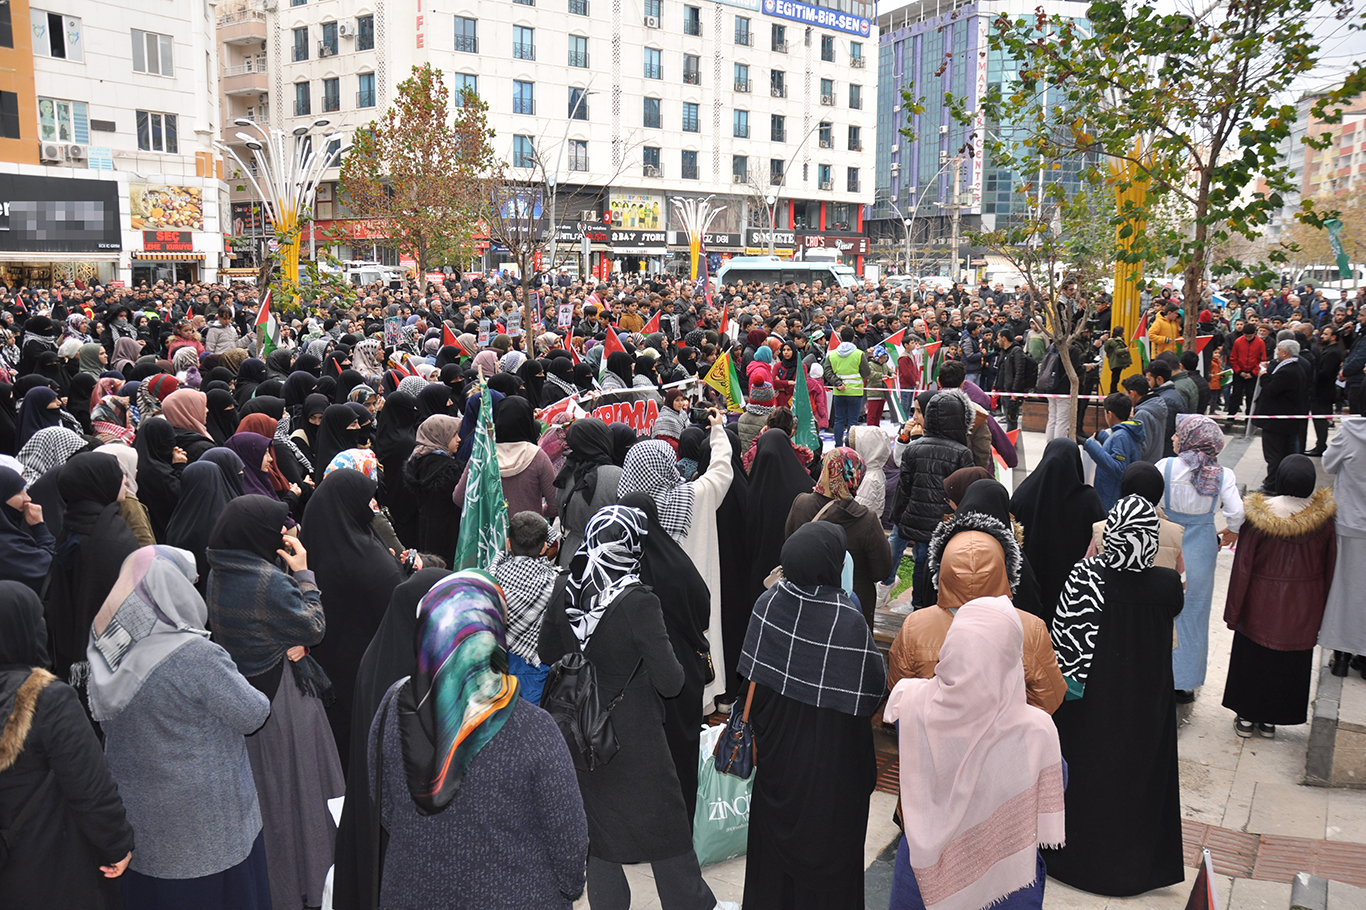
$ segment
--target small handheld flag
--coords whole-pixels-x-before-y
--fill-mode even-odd
[[[822,447],[812,405],[805,364],[799,359],[799,373],[796,379],[794,392],[792,398],[792,408],[796,423],[796,431],[792,440],[794,445],[803,446],[815,453],[819,453]]]
[[[660,331],[660,323],[661,311],[656,312],[646,323],[642,330],[642,334],[648,335]]]
[[[468,355],[470,354],[459,341],[449,325],[443,323],[442,329],[443,345],[456,347],[462,355]]]
[[[279,347],[279,330],[278,323],[271,310],[272,293],[271,289],[267,289],[259,308],[255,325],[260,351],[259,356],[263,359]]]
[[[715,362],[703,379],[704,384],[712,388],[722,396],[728,411],[737,412],[744,410],[745,404],[740,382],[729,352],[725,352]]]
[[[598,377],[601,381],[608,371],[607,365],[608,359],[613,353],[620,352],[625,353],[625,349],[618,336],[614,330],[609,329],[606,333],[606,338],[604,344],[604,349]]]

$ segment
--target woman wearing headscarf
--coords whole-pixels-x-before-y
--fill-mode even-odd
[[[17,441],[18,426],[15,405],[14,386],[7,382],[0,381],[0,454],[15,455],[19,448]]]
[[[1204,684],[1206,672],[1209,626],[1217,558],[1221,546],[1235,541],[1245,513],[1233,470],[1221,466],[1217,459],[1224,445],[1224,432],[1211,418],[1201,415],[1179,415],[1174,443],[1177,456],[1160,460],[1155,466],[1163,475],[1165,490],[1162,506],[1167,519],[1183,526],[1182,551],[1186,571],[1184,608],[1176,619],[1177,646],[1171,655],[1179,712],[1188,714],[1195,699],[1195,688]],[[1216,532],[1215,510],[1222,511],[1228,529]]]
[[[235,404],[231,392],[221,389],[215,389],[206,393],[207,416],[205,424],[215,445],[220,446],[236,432],[239,420]]]
[[[358,424],[355,448],[368,448],[371,444],[375,426],[374,414],[363,404],[349,401],[344,404],[355,416]]]
[[[684,482],[678,472],[673,450],[661,440],[643,440],[628,451],[618,491],[620,497],[637,492],[647,493],[658,505],[660,524],[682,548],[704,579],[711,595],[708,624],[711,651],[716,677],[704,692],[704,711],[708,706],[707,702],[726,692],[730,672],[734,671],[740,641],[729,641],[723,634],[719,543],[717,513],[725,498],[735,476],[732,461],[723,456],[730,449],[722,415],[714,409],[710,412],[709,449],[713,454],[706,471],[694,481]]]
[[[1135,462],[1126,468],[1121,478],[1120,496],[1140,495],[1155,506],[1159,517],[1159,548],[1155,565],[1174,569],[1180,573],[1184,573],[1184,560],[1182,556],[1182,539],[1184,532],[1182,526],[1166,519],[1161,504],[1165,494],[1165,485],[1161,471],[1151,464],[1144,462]],[[1094,523],[1092,542],[1085,556],[1090,557],[1104,549],[1104,529],[1106,522],[1102,520]]]
[[[1296,725],[1306,722],[1313,653],[1337,557],[1332,490],[1326,487],[1316,489],[1316,469],[1308,456],[1288,455],[1278,465],[1274,497],[1255,492],[1248,500],[1231,573],[1224,615],[1227,626],[1235,632],[1222,704],[1235,712],[1235,732],[1241,737],[1275,735],[1275,725]]]
[[[85,449],[89,444],[86,440],[65,427],[51,427],[38,431],[20,450],[16,459],[24,466],[23,476],[27,482],[33,483],[51,470],[64,464],[72,455]]]
[[[449,388],[440,383],[428,383],[418,395],[417,416],[419,424],[434,414],[449,414],[451,406],[451,394]]]
[[[983,597],[962,605],[944,640],[935,674],[927,679],[903,680],[894,686],[883,718],[897,722],[901,766],[900,801],[904,835],[898,848],[892,889],[891,910],[923,910],[927,905],[1018,910],[1042,908],[1046,870],[1039,847],[1060,847],[1065,840],[1064,766],[1058,734],[1048,715],[1026,702],[1022,661],[1024,616],[1004,597]]]
[[[21,451],[32,436],[43,429],[56,427],[61,424],[60,401],[57,391],[45,384],[30,389],[25,393],[22,405],[18,415],[18,430],[16,441]]]
[[[288,438],[309,458],[310,464],[317,454],[317,440],[323,414],[331,403],[325,396],[315,393],[306,397],[301,413],[301,422],[293,426]]]
[[[556,475],[548,457],[538,446],[539,430],[531,404],[521,397],[509,396],[496,405],[494,419],[496,448],[502,485],[510,516],[522,511],[533,511],[551,521],[559,514],[554,483]],[[456,506],[463,507],[469,474],[468,463],[451,497]]]
[[[801,358],[792,342],[783,342],[780,347],[776,361],[773,365],[772,383],[776,392],[775,407],[790,407],[796,382],[801,381],[800,362]]]
[[[523,382],[523,394],[534,407],[540,407],[543,390],[546,380],[546,371],[541,360],[529,359],[519,368],[518,373]]]
[[[378,625],[395,587],[404,577],[397,560],[380,541],[373,529],[375,482],[354,470],[337,470],[319,483],[304,512],[300,537],[309,552],[331,628],[329,636],[311,651],[333,682],[337,700],[327,710],[336,745],[345,763],[350,739],[352,695],[358,664]]]
[[[969,487],[981,480],[991,479],[992,475],[984,469],[974,466],[957,470],[944,480],[943,484],[946,499],[952,512],[957,510]]]
[[[192,389],[180,389],[168,396],[163,403],[162,415],[176,430],[176,446],[185,452],[188,462],[196,461],[201,455],[216,444],[206,425],[207,415],[207,396],[202,392]]]
[[[315,481],[320,481],[327,466],[338,453],[357,446],[360,423],[356,414],[344,404],[335,404],[327,406],[318,432],[317,457],[313,459]]]
[[[179,383],[175,376],[157,372],[142,381],[137,393],[139,415],[141,420],[161,415],[164,400],[179,389]]]
[[[1050,633],[1069,694],[1053,716],[1069,771],[1065,848],[1044,851],[1049,874],[1063,883],[1096,894],[1127,897],[1184,880],[1175,701],[1171,673],[1173,620],[1183,607],[1181,577],[1173,570],[1154,566],[1158,545],[1158,519],[1153,505],[1138,495],[1122,497],[1107,517],[1105,552],[1079,562],[1068,577]]]
[[[891,550],[878,516],[856,501],[855,494],[865,480],[863,460],[851,447],[838,447],[826,453],[814,492],[798,494],[790,507],[784,529],[785,540],[800,527],[812,521],[828,522],[840,525],[845,531],[847,551],[853,562],[853,592],[871,630],[874,621],[875,587],[892,569]]]
[[[472,360],[472,364],[476,371],[486,380],[497,373],[499,369],[498,354],[490,348],[475,354]]]
[[[414,672],[388,689],[370,731],[365,781],[380,781],[374,801],[388,839],[381,857],[380,907],[423,908],[452,903],[489,908],[523,906],[569,909],[584,887],[584,857],[589,845],[584,813],[562,734],[548,716],[519,696],[518,680],[507,672],[506,605],[501,590],[486,573],[472,569],[442,578],[421,598],[411,647],[417,652]],[[369,906],[369,892],[351,906]]]
[[[885,693],[883,659],[859,610],[839,586],[846,546],[843,527],[825,522],[813,522],[800,528],[781,547],[783,578],[757,600],[740,656],[739,673],[750,682],[753,697],[749,715],[758,749],[751,799],[744,896],[745,910],[863,906],[864,900],[863,844],[866,837],[869,799],[877,777],[870,719]]]
[[[45,523],[42,507],[31,500],[25,489],[26,485],[21,474],[8,467],[0,466],[0,580],[19,582],[26,585],[36,593],[40,593],[55,551],[55,538]]]
[[[351,352],[353,369],[358,372],[366,379],[379,377],[384,371],[382,360],[383,355],[380,340],[372,338],[366,338],[356,343]]]
[[[116,386],[123,386],[116,392],[102,392],[99,384],[92,394],[91,421],[91,433],[100,441],[105,443],[121,442],[131,446],[134,442],[136,427],[130,402],[135,400],[136,388],[131,395],[126,391],[131,384],[124,385],[115,380],[101,380],[100,383],[110,383]]]
[[[545,362],[545,382],[541,389],[540,408],[548,407],[568,397],[579,394],[579,390],[573,383],[573,364],[570,359],[562,357],[552,357]]]
[[[278,380],[282,382],[288,379],[291,371],[292,357],[292,350],[285,348],[280,348],[267,355],[265,362],[267,373],[267,379]]]
[[[137,837],[136,849],[123,885],[127,906],[151,908],[193,907],[254,910],[271,906],[257,792],[251,776],[244,737],[265,724],[271,709],[267,698],[248,684],[223,648],[209,640],[205,627],[208,609],[194,586],[194,560],[190,554],[169,546],[143,547],[127,557],[89,632],[90,710],[105,732],[105,755]]]
[[[120,364],[132,364],[138,361],[144,354],[143,345],[138,339],[129,337],[117,337],[114,342],[112,355],[109,362],[116,369],[120,369]]]
[[[209,534],[207,600],[214,641],[223,646],[247,681],[271,700],[270,720],[247,737],[247,748],[261,810],[273,908],[295,908],[320,906],[324,878],[332,861],[335,830],[326,802],[345,793],[341,767],[327,722],[324,700],[330,697],[330,681],[307,650],[321,642],[327,627],[322,602],[302,544],[283,531],[287,510],[282,502],[246,495],[228,503]],[[288,573],[276,567],[277,556],[287,564]]]
[[[630,890],[621,864],[650,862],[658,893],[685,910],[713,910],[717,902],[702,877],[691,839],[689,822],[661,721],[664,710],[660,700],[679,694],[685,676],[669,640],[658,597],[640,583],[641,559],[648,524],[644,513],[615,504],[604,508],[589,523],[584,543],[572,562],[565,597],[549,605],[543,621],[539,649],[542,664],[553,664],[567,654],[583,652],[596,668],[599,691],[618,700],[611,717],[620,749],[610,762],[592,771],[576,770],[589,829],[588,898],[605,910],[625,910],[630,904]]]
[[[887,479],[885,469],[892,452],[891,436],[877,427],[858,426],[849,428],[846,432],[846,444],[859,454],[865,464],[865,477],[858,489],[855,499],[881,520],[886,508],[886,493]]]
[[[416,545],[418,537],[418,504],[415,494],[403,480],[403,470],[407,460],[416,444],[417,414],[417,398],[409,393],[395,391],[386,396],[383,409],[378,413],[373,447],[381,465],[382,473],[376,501],[387,510],[397,536],[408,546]]]
[[[103,910],[122,907],[118,878],[126,868],[135,839],[117,788],[77,693],[45,669],[49,661],[42,606],[37,594],[23,583],[0,580],[0,728],[0,816],[9,820],[8,861],[0,870],[0,888],[7,910],[45,910],[54,906]],[[25,811],[28,818],[20,830],[12,821]]]
[[[378,910],[373,895],[372,840],[373,802],[367,776],[367,743],[371,722],[391,685],[413,675],[417,668],[414,650],[418,605],[423,596],[440,580],[452,574],[444,569],[426,568],[416,572],[395,588],[384,616],[359,665],[354,693],[353,720],[349,750],[350,779],[337,832],[333,889],[335,910]]]
[[[94,435],[91,420],[91,396],[95,389],[98,381],[96,377],[84,372],[79,372],[72,379],[67,391],[66,411],[79,423],[81,434],[89,436]]]
[[[153,531],[159,541],[165,538],[166,527],[180,497],[180,476],[187,459],[185,453],[176,446],[176,430],[163,417],[145,419],[140,425],[135,444],[138,457],[138,484],[141,502],[146,506]]]
[[[612,435],[613,445],[613,463],[624,468],[626,459],[629,451],[640,438],[635,431],[627,422],[616,422],[609,425],[609,429]]]
[[[310,374],[316,379],[321,380],[321,376],[322,358],[310,352],[306,352],[299,355],[295,360],[291,368],[292,371],[302,371]]]
[[[156,544],[156,538],[151,526],[147,509],[137,497],[138,453],[132,445],[119,442],[100,445],[93,451],[113,455],[119,462],[125,478],[125,494],[120,504],[120,514],[138,542],[138,546],[151,546]]]
[[[598,418],[586,417],[575,421],[570,425],[566,437],[569,449],[566,459],[555,480],[557,507],[560,518],[562,538],[559,553],[559,564],[566,567],[581,546],[589,520],[603,507],[618,502],[622,469],[612,463],[612,443],[608,425]]]
[[[270,439],[272,456],[271,474],[273,487],[282,500],[289,502],[294,513],[299,512],[301,502],[305,502],[312,483],[310,474],[314,466],[313,462],[289,436],[283,435],[284,419],[276,419],[273,412],[255,411],[242,417],[237,426],[237,433],[254,433]]]
[[[302,413],[305,402],[308,396],[315,393],[318,383],[318,379],[308,372],[296,370],[286,379],[282,392],[290,429],[296,428],[303,418]],[[344,394],[340,401],[345,402]]]
[[[1094,488],[1086,484],[1078,446],[1071,439],[1054,439],[1048,443],[1037,466],[1013,493],[1009,511],[1024,528],[1023,552],[1029,559],[1040,586],[1041,608],[1040,618],[1049,626],[1064,584],[1074,565],[1083,558],[1090,541],[1092,523],[1105,517],[1105,511]]]
[[[244,491],[249,494],[261,495],[284,502],[293,511],[297,511],[299,497],[277,466],[271,439],[261,433],[257,433],[245,428],[239,428],[239,432],[229,439],[225,447],[236,454],[243,463],[242,473]]]
[[[247,358],[240,364],[237,374],[234,394],[236,402],[240,407],[253,397],[260,383],[265,381],[268,377],[268,371],[266,365],[263,361],[253,358]]]
[[[453,564],[460,523],[460,510],[453,504],[452,495],[463,472],[453,455],[460,442],[459,432],[461,421],[448,415],[437,414],[429,417],[419,427],[415,446],[402,470],[402,481],[412,490],[418,506],[417,539],[415,545],[420,551],[440,556],[448,566]]]
[[[353,369],[344,370],[337,380],[337,388],[332,399],[334,403],[345,403],[349,398],[350,393],[354,388],[364,385],[366,381],[365,377],[359,372]]]
[[[209,567],[206,552],[212,530],[229,502],[236,498],[218,464],[197,462],[186,466],[181,476],[181,495],[168,523],[164,540],[166,544],[190,552],[195,558],[197,575],[196,588],[203,594],[207,589]]]
[[[632,388],[634,376],[634,363],[628,353],[618,350],[608,355],[606,370],[602,377],[602,391],[608,391]]]

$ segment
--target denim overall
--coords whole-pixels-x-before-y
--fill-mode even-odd
[[[1171,506],[1172,460],[1167,458],[1164,470],[1165,493],[1164,502],[1165,517],[1183,527],[1182,550],[1186,571],[1186,586],[1183,611],[1175,618],[1177,646],[1172,655],[1174,686],[1176,690],[1191,690],[1205,683],[1209,626],[1216,561],[1220,545],[1215,526],[1215,511],[1220,498],[1216,492],[1207,513],[1197,514],[1175,512]]]

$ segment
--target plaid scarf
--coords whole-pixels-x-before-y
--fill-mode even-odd
[[[691,525],[694,492],[692,486],[684,481],[678,470],[676,456],[668,444],[658,440],[644,440],[632,446],[627,453],[618,490],[619,498],[637,492],[644,492],[654,499],[658,507],[660,524],[677,542],[686,539]]]
[[[557,568],[542,558],[515,556],[505,551],[499,551],[490,563],[489,571],[502,588],[507,602],[507,623],[506,630],[509,649],[532,665],[539,667],[538,641],[544,613],[551,600],[557,581],[563,573]]]

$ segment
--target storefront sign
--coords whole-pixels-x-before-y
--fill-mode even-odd
[[[32,252],[116,252],[122,249],[118,192],[118,185],[112,181],[38,177],[0,173],[0,250]]]
[[[742,235],[738,233],[730,233],[708,232],[703,234],[703,245],[709,250],[719,248],[738,248],[742,246]],[[687,233],[683,231],[669,231],[669,246],[687,247],[689,243]]]
[[[770,231],[751,228],[746,232],[745,246],[749,248],[760,247],[766,248],[770,241]],[[773,231],[773,245],[790,248],[796,246],[796,234],[791,231]]]
[[[144,231],[143,252],[194,252],[193,241],[191,231]]]
[[[264,208],[260,203],[248,202],[232,203],[232,236],[240,236],[260,233],[266,226],[266,216]]]
[[[610,196],[611,224],[614,228],[630,230],[660,230],[663,226],[661,215],[663,210],[662,197],[645,193],[634,193],[613,191]]]
[[[615,253],[623,248],[651,248],[662,250],[666,244],[666,232],[659,230],[621,230],[613,229],[610,233],[610,241]]]
[[[871,20],[846,14],[839,11],[788,0],[763,0],[763,10],[767,15],[869,38],[871,32]]]
[[[824,249],[857,255],[868,255],[870,248],[869,239],[863,235],[824,233],[822,234],[806,234],[801,236],[801,244],[806,249]]]

